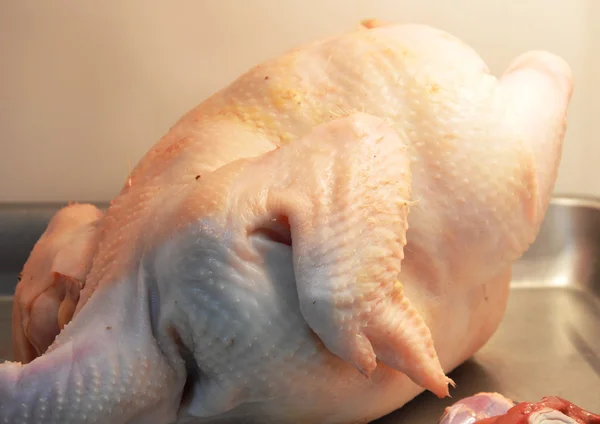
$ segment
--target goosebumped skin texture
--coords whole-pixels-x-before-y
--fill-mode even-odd
[[[197,422],[290,422],[355,423],[372,420],[396,409],[426,388],[443,397],[451,381],[444,375],[478,350],[493,335],[505,309],[511,265],[535,238],[550,198],[558,167],[572,82],[568,65],[546,52],[531,52],[516,59],[499,81],[489,73],[483,61],[470,49],[451,35],[423,25],[387,25],[373,20],[354,32],[303,46],[256,67],[185,115],[142,159],[97,226],[97,242],[73,318],[45,354],[26,365],[0,365],[0,418],[13,422],[36,422],[30,417],[45,415],[46,422],[77,422],[85,415],[90,422],[130,423]]]

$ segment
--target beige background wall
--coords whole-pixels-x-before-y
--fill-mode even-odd
[[[570,113],[570,125],[556,192],[600,195],[600,170],[594,170],[600,151],[597,127],[600,119],[600,59],[600,0],[432,0],[378,1],[356,0],[245,0],[150,1],[146,0],[68,1],[0,0],[0,202],[43,200],[105,200],[116,194],[128,172],[128,162],[132,164],[188,109],[257,62],[305,41],[354,28],[363,17],[377,17],[397,21],[413,21],[435,25],[456,34],[477,49],[495,73],[500,73],[514,56],[529,49],[544,48],[563,56],[574,69],[576,88]]]

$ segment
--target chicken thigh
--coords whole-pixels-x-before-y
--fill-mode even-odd
[[[497,329],[507,302],[511,265],[534,241],[549,202],[559,163],[572,84],[570,69],[563,60],[547,52],[529,52],[515,59],[501,78],[493,77],[480,57],[465,44],[443,31],[417,24],[393,25],[369,20],[357,31],[307,44],[257,66],[183,116],[141,160],[104,215],[90,205],[70,205],[56,214],[26,263],[14,299],[13,328],[17,361],[0,364],[0,421],[12,423],[159,423],[186,422],[365,423],[395,410],[426,389],[444,398],[453,382],[445,375],[480,349]]]

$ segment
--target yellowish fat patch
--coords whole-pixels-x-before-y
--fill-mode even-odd
[[[364,19],[360,22],[359,29],[371,29],[385,26],[394,25],[391,22],[375,18],[366,18],[368,19]]]
[[[404,287],[402,283],[398,280],[396,280],[393,285],[392,292],[392,296],[395,297],[403,297],[404,295]]]

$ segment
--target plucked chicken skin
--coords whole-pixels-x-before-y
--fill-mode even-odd
[[[446,374],[475,353],[492,336],[503,315],[508,297],[511,265],[535,239],[553,189],[560,157],[572,84],[571,70],[562,59],[541,50],[518,56],[499,79],[494,77],[474,50],[447,33],[424,25],[367,21],[357,30],[299,47],[255,67],[182,117],[141,160],[104,214],[91,205],[73,204],[58,212],[30,254],[15,293],[13,321],[16,360],[0,364],[0,423],[365,423],[399,408],[425,389],[446,397],[454,382]]]

